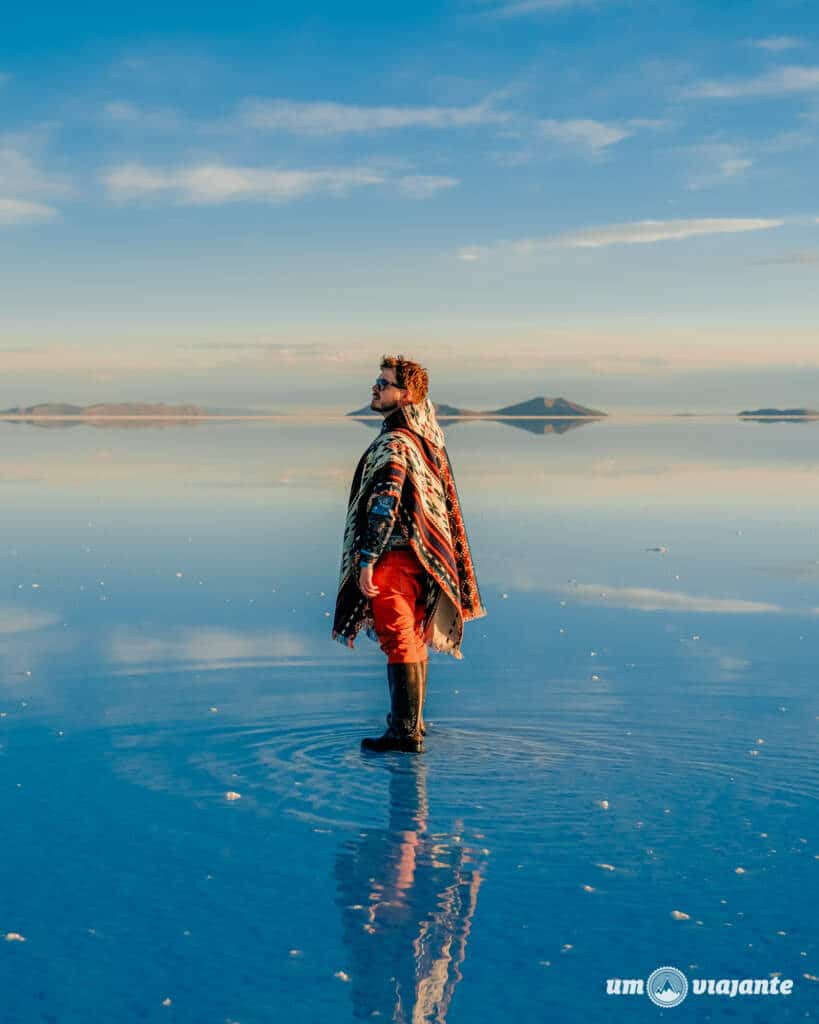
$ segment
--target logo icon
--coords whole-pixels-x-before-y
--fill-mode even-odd
[[[649,998],[657,1005],[663,1007],[671,1007],[679,1005],[686,997],[688,992],[688,982],[684,974],[676,968],[668,966],[663,966],[653,971],[647,980],[646,989]]]

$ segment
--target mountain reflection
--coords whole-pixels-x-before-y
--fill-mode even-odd
[[[422,761],[413,761],[405,766],[389,766],[389,827],[366,832],[340,846],[335,870],[344,944],[350,955],[350,986],[355,1019],[370,1019],[377,1014],[402,1024],[444,1023],[459,980],[488,853],[463,844],[462,821],[454,821],[452,833],[428,833],[429,810],[426,787],[426,769]]]
[[[573,429],[587,425],[592,422],[599,422],[595,419],[548,419],[544,418],[536,419],[506,419],[500,418],[492,421],[541,435],[550,434],[563,434]]]
[[[499,423],[520,429],[540,435],[551,434],[562,434],[568,431],[591,423],[598,422],[597,418],[590,417],[582,418],[557,418],[539,417],[509,418],[482,416],[454,418],[442,416],[437,418],[440,425],[449,429],[457,425],[470,422],[486,422]],[[371,417],[350,417],[357,422],[373,427],[380,428],[383,421],[380,417],[376,419]]]
[[[202,424],[203,418],[189,417],[164,418],[144,416],[127,418],[107,417],[39,418],[19,416],[13,418],[2,417],[3,421],[12,426],[25,425],[44,430],[62,430],[76,427],[89,426],[98,429],[110,429],[125,430],[150,428],[163,430],[178,427],[194,427]]]

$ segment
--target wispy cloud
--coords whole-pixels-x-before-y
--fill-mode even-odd
[[[60,177],[42,171],[37,157],[44,144],[43,136],[34,133],[0,135],[0,225],[36,223],[51,220],[59,215],[57,208],[41,200],[71,195],[74,191],[70,184]]]
[[[141,113],[135,104],[127,101],[111,101],[104,105],[103,110],[106,116],[113,120],[126,121],[135,121],[139,120]]]
[[[370,133],[415,127],[419,128],[442,129],[505,122],[511,115],[495,109],[487,102],[462,107],[360,106],[328,102],[301,102],[285,99],[248,99],[240,107],[239,121],[246,127],[308,135],[334,135]]]
[[[424,175],[405,175],[397,178],[397,186],[401,194],[408,198],[423,199],[432,197],[439,192],[455,187],[460,183],[459,179],[446,176]]]
[[[287,170],[276,168],[259,168],[211,163],[176,169],[152,168],[140,163],[130,163],[111,168],[103,174],[102,179],[112,199],[122,202],[154,196],[169,196],[178,203],[207,205],[238,201],[265,201],[283,203],[318,194],[344,196],[359,188],[383,185],[393,186],[403,195],[413,198],[427,198],[458,184],[458,179],[438,176],[398,175],[369,167],[353,167],[316,170]]]
[[[514,148],[493,153],[495,161],[504,167],[516,167],[545,157],[550,159],[562,152],[594,160],[604,159],[614,146],[645,131],[656,131],[671,127],[672,121],[664,118],[632,118],[614,121],[603,121],[592,118],[562,118],[534,119],[518,115],[516,122],[499,132],[500,138],[513,140]]]
[[[168,130],[180,128],[182,121],[178,113],[172,110],[147,110],[129,101],[123,100],[111,100],[103,106],[103,115],[109,121],[120,124],[137,126],[152,129]]]
[[[773,36],[757,39],[752,39],[745,41],[752,47],[776,53],[803,47],[806,45],[805,41],[797,37],[780,35],[781,36]]]
[[[704,218],[706,219],[651,220],[594,227],[560,235],[500,242],[489,246],[462,247],[457,254],[461,260],[475,261],[494,252],[503,251],[525,256],[550,248],[597,248],[617,244],[647,244],[664,241],[680,240],[703,235],[726,234],[781,227],[785,222],[779,219],[744,218]]]
[[[758,168],[759,172],[767,174],[773,169],[770,161],[783,155],[811,147],[815,144],[815,133],[811,128],[785,131],[750,140],[724,141],[719,137],[708,139],[701,143],[680,148],[679,152],[689,164],[686,187],[691,190],[742,183],[749,179],[752,168]]]
[[[596,583],[563,585],[554,589],[571,595],[577,600],[645,611],[669,611],[730,614],[757,614],[779,613],[785,611],[783,607],[774,603],[752,601],[736,598],[718,598],[650,588],[609,586]]]
[[[719,170],[723,179],[735,179],[752,166],[754,161],[749,158],[745,158],[736,156],[721,160],[719,163]]]
[[[6,84],[10,81],[12,76],[8,73],[0,72],[0,87]]]
[[[0,198],[0,225],[35,223],[51,220],[58,216],[58,212],[55,208],[42,203],[16,198]]]
[[[549,119],[538,122],[538,130],[544,137],[566,145],[577,146],[593,152],[598,152],[633,135],[635,131],[619,126],[590,119],[556,120]]]
[[[537,131],[542,137],[566,146],[581,149],[592,155],[598,155],[608,148],[636,134],[643,129],[659,129],[668,125],[668,121],[661,119],[632,119],[622,122],[607,122],[591,119],[548,119],[537,122]]]
[[[708,142],[698,145],[688,147],[686,151],[693,161],[695,166],[689,174],[686,187],[691,190],[697,190],[725,184],[735,184],[745,179],[746,174],[756,162],[743,146],[731,143]]]
[[[18,134],[0,135],[0,196],[12,196],[30,199],[72,195],[73,189],[69,183],[60,177],[47,173],[41,169],[40,163],[44,140],[36,135]]]
[[[506,2],[493,6],[488,13],[498,17],[516,17],[547,12],[552,12],[574,8],[597,6],[600,0],[511,0],[511,2]]]
[[[707,98],[740,98],[762,96],[780,96],[798,93],[819,91],[819,67],[788,66],[751,78],[702,81],[681,89],[682,98],[702,99]]]

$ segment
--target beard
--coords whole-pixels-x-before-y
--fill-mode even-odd
[[[398,409],[400,405],[398,401],[395,401],[391,404],[381,404],[380,398],[373,398],[371,401],[371,408],[375,411],[377,411],[386,415],[391,413]]]

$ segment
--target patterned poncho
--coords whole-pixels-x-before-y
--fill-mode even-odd
[[[355,470],[349,500],[332,637],[351,648],[362,626],[370,638],[377,641],[370,602],[358,588],[359,558],[370,506],[377,495],[393,495],[399,500],[394,530],[400,530],[425,569],[425,596],[424,639],[428,646],[460,659],[464,622],[484,616],[486,611],[482,604],[443,432],[438,424],[432,404],[427,397],[421,402],[405,406],[386,417],[380,432],[366,450]]]

